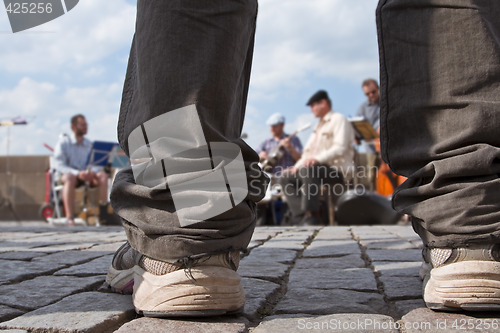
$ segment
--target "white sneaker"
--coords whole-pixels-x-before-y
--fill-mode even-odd
[[[424,279],[423,286],[423,297],[427,307],[434,310],[453,311],[461,310],[472,311],[500,311],[500,244],[492,245],[472,245],[465,248],[426,248],[423,252],[425,262],[421,269],[421,275]]]
[[[114,291],[124,293],[132,293],[133,303],[138,313],[150,317],[192,317],[213,316],[242,312],[245,302],[245,297],[240,277],[236,272],[239,262],[239,251],[234,251],[222,254],[212,255],[199,255],[172,262],[159,261],[148,257],[132,249],[128,242],[116,251],[105,281]]]

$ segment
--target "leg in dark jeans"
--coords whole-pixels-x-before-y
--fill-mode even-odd
[[[500,136],[497,131],[500,121],[500,15],[500,3],[495,1],[397,0],[380,2],[378,10],[378,22],[381,63],[381,84],[383,89],[381,106],[382,146],[384,158],[395,172],[410,178],[393,196],[396,209],[415,217],[415,228],[426,244],[438,247],[459,246],[474,242],[500,241]]]
[[[477,0],[381,0],[377,10],[377,17],[381,70],[381,137],[383,157],[395,172],[409,178],[394,194],[393,204],[396,209],[413,217],[413,226],[426,246],[424,257],[430,266],[424,280],[424,299],[429,307],[436,309],[494,310],[500,308],[500,178],[500,138],[498,132],[500,118],[500,2]]]
[[[264,177],[257,168],[251,166],[258,161],[258,156],[240,137],[245,111],[252,58],[257,8],[257,1],[233,1],[217,0],[208,2],[189,0],[151,1],[139,0],[138,5],[136,31],[131,51],[118,126],[119,142],[134,162],[134,151],[129,147],[134,130],[144,131],[151,142],[152,135],[158,140],[148,143],[151,149],[167,149],[174,145],[198,148],[214,142],[234,143],[240,148],[246,169],[248,181],[252,181],[247,198],[232,209],[199,223],[182,228],[177,214],[173,196],[167,183],[142,184],[135,180],[132,168],[123,170],[116,178],[111,196],[114,209],[122,217],[129,241],[133,248],[156,259],[165,260],[176,259],[200,253],[210,253],[232,249],[244,249],[250,240],[254,227],[254,204],[264,193]],[[176,172],[181,183],[199,177],[195,170],[189,170],[189,166],[197,163],[196,156],[190,156]],[[185,112],[186,116],[164,117],[174,110]],[[195,123],[201,124],[201,135],[195,135]],[[150,169],[161,164],[162,160],[155,158]],[[196,121],[189,118],[194,114],[186,111],[195,111]],[[148,129],[148,120],[150,125],[159,128]],[[161,131],[160,135],[150,132]]]
[[[131,159],[132,166],[123,170],[116,176],[111,195],[113,207],[123,221],[128,240],[116,253],[106,279],[107,283],[117,291],[132,292],[135,310],[147,316],[179,316],[218,315],[241,310],[244,304],[244,294],[239,275],[235,272],[238,266],[240,250],[246,249],[255,227],[255,203],[265,195],[266,177],[257,166],[258,156],[240,137],[245,111],[252,59],[257,9],[257,0],[168,0],[138,0],[136,29],[127,71],[118,126],[119,143]]]

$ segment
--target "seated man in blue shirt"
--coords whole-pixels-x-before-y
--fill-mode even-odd
[[[107,206],[108,192],[108,175],[103,171],[96,172],[86,169],[88,157],[92,148],[92,142],[84,137],[87,133],[88,126],[85,118],[82,114],[77,114],[71,118],[71,127],[73,135],[62,134],[59,139],[54,151],[54,156],[55,168],[61,175],[61,179],[63,183],[63,190],[62,195],[67,223],[70,227],[75,224],[74,220],[75,188],[87,182],[90,186],[99,188],[99,203],[101,212]]]

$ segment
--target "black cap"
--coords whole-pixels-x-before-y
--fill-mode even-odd
[[[325,99],[329,100],[329,98],[327,92],[324,90],[320,90],[315,93],[315,94],[311,96],[306,105],[309,106],[315,102],[317,102],[323,99]]]

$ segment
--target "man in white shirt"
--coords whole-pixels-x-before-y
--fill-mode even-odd
[[[99,188],[99,202],[100,206],[107,206],[108,176],[104,171],[95,172],[91,170],[86,170],[88,157],[92,148],[92,142],[84,137],[87,133],[88,126],[85,118],[82,114],[77,114],[71,118],[71,128],[74,135],[69,135],[65,134],[61,135],[54,151],[54,156],[55,168],[61,175],[61,179],[63,183],[63,190],[62,195],[67,223],[70,226],[74,225],[74,218],[75,188],[87,182],[90,186]]]
[[[315,117],[320,119],[316,127],[307,142],[301,158],[281,177],[280,182],[292,213],[295,217],[302,216],[301,224],[307,225],[320,224],[319,203],[319,195],[324,185],[345,184],[352,178],[354,170],[353,160],[354,156],[353,144],[354,140],[354,131],[348,119],[342,114],[332,111],[331,106],[331,101],[326,91],[320,90],[313,95],[307,103]]]

